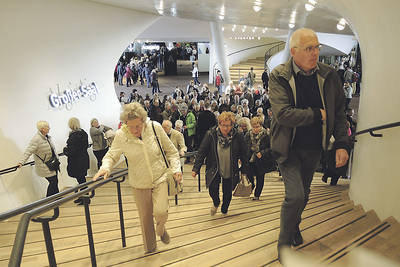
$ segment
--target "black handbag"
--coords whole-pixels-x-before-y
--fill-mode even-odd
[[[51,172],[52,171],[59,171],[60,169],[59,167],[60,163],[54,152],[53,148],[48,140],[47,140],[50,146],[52,153],[52,157],[49,161],[45,161],[36,154],[37,157],[44,162]]]

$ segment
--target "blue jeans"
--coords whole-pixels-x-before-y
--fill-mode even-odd
[[[310,189],[311,184],[316,169],[320,161],[322,149],[310,150],[312,149],[292,148],[289,153],[289,155],[285,162],[279,164],[285,188],[285,197],[282,206],[281,211],[280,232],[278,241],[278,245],[290,245],[301,221],[301,215],[309,199]]]

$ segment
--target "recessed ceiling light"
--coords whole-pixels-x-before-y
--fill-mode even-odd
[[[255,5],[254,4],[253,9],[255,12],[259,12],[261,10],[261,6],[257,5]]]

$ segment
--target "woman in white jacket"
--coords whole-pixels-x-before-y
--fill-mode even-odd
[[[103,175],[105,180],[123,153],[128,161],[128,173],[129,181],[133,189],[133,195],[138,210],[141,226],[145,252],[150,253],[156,251],[157,247],[156,240],[156,234],[161,237],[161,241],[166,244],[170,243],[170,238],[165,228],[165,224],[168,217],[168,211],[169,205],[168,200],[167,169],[164,159],[159,147],[153,130],[153,126],[170,166],[171,171],[174,173],[174,179],[179,183],[182,179],[182,174],[180,168],[180,161],[178,152],[173,144],[168,137],[159,123],[150,121],[147,117],[147,113],[141,105],[135,102],[123,106],[120,120],[125,124],[117,132],[111,147],[103,159],[101,168],[92,180],[96,180]],[[153,215],[156,222],[156,229],[154,229]]]
[[[50,136],[48,134],[50,129],[49,124],[46,120],[37,122],[37,127],[38,131],[31,141],[18,164],[18,167],[21,168],[23,164],[25,164],[29,157],[34,153],[35,168],[36,172],[39,176],[44,177],[48,180],[49,184],[47,191],[46,197],[55,194],[59,192],[58,183],[57,170],[50,170],[45,163],[46,162],[52,159],[53,156],[58,157],[57,153],[55,152],[55,148]]]

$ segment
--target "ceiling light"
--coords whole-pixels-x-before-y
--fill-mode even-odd
[[[253,9],[255,12],[259,12],[261,10],[261,6],[257,5],[255,5],[254,4]]]
[[[243,27],[242,32],[245,32],[245,28],[244,29]]]
[[[343,18],[342,17],[337,25],[337,29],[341,31],[342,30],[345,28],[347,22],[345,22],[347,21]]]
[[[224,29],[226,28],[222,27],[222,31],[224,31]]]
[[[258,37],[258,39],[259,41],[261,37]]]
[[[308,3],[305,4],[305,9],[308,11],[312,11],[315,7],[312,5]]]
[[[224,15],[219,15],[219,19],[222,20],[224,20]]]
[[[233,33],[235,30],[235,28],[232,28]]]
[[[158,12],[161,16],[163,14],[163,10],[162,9],[158,9]]]
[[[317,3],[315,0],[308,0],[308,3],[305,4],[305,8],[307,11],[311,11],[314,10],[315,6]]]
[[[255,29],[251,30],[254,32],[252,33],[255,33]]]
[[[275,28],[275,31],[278,31],[278,28]]]
[[[295,26],[295,24],[291,22],[290,21],[289,26],[290,28],[294,28]]]

